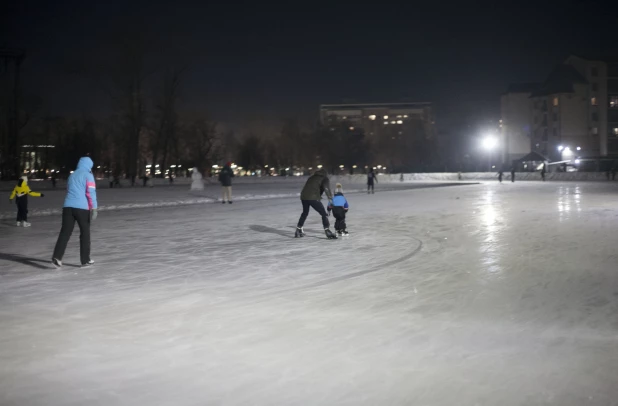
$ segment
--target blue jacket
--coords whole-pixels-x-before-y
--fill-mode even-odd
[[[331,207],[342,207],[346,210],[348,210],[349,206],[347,201],[343,194],[341,193],[336,193],[333,198],[333,202]]]
[[[67,183],[67,194],[63,207],[75,208],[80,209],[89,210],[97,208],[96,187],[95,179],[91,171],[94,162],[88,157],[82,157],[79,162],[76,169],[69,177]]]

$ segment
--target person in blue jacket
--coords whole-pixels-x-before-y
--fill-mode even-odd
[[[337,235],[342,236],[348,236],[347,226],[345,220],[347,212],[349,208],[348,202],[343,194],[342,185],[339,183],[337,183],[335,193],[333,197],[332,202],[329,206],[329,211],[333,210],[332,211],[336,220],[335,224],[335,228]]]
[[[62,216],[62,227],[53,253],[52,262],[58,268],[62,266],[62,260],[76,221],[80,229],[80,257],[82,267],[89,266],[94,264],[90,257],[90,250],[91,246],[90,237],[90,223],[97,218],[97,207],[96,184],[95,179],[91,171],[93,166],[93,162],[90,157],[85,156],[80,159],[76,169],[70,176],[67,181],[67,193],[63,207]]]

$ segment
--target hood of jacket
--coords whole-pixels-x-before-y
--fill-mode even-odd
[[[18,180],[17,185],[19,187],[20,187],[24,185],[27,185],[28,181],[28,177],[27,176],[23,176]]]
[[[326,177],[328,176],[327,171],[323,168],[319,169],[313,174],[319,176]]]
[[[91,158],[89,157],[81,157],[79,161],[77,167],[78,170],[83,170],[90,171],[93,167],[93,162]]]

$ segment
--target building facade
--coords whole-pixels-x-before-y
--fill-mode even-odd
[[[511,84],[506,92],[501,97],[501,144],[503,155],[503,163],[510,163],[514,160],[519,159],[531,152],[531,143],[533,127],[532,116],[533,105],[530,96],[542,86],[538,83]]]
[[[600,59],[588,59],[571,55],[565,62],[555,68],[538,90],[532,92],[530,97],[532,104],[532,120],[531,143],[532,150],[546,156],[552,161],[572,160],[579,158],[604,157],[618,157],[618,63]]]
[[[391,133],[393,128],[399,128],[413,122],[422,123],[426,128],[426,133],[430,136],[434,136],[434,120],[432,104],[425,102],[420,103],[385,103],[363,104],[326,104],[320,106],[320,118],[323,125],[344,121],[356,128],[362,129],[369,138],[375,138],[385,133]]]

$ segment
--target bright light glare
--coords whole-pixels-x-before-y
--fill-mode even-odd
[[[560,145],[557,147],[558,151],[562,151],[564,148],[564,146]]]
[[[389,118],[388,114],[387,116],[386,114],[383,118],[386,120]]]
[[[403,121],[402,120],[398,120],[397,123],[398,124],[403,124]]]
[[[482,145],[484,149],[489,150],[493,149],[497,146],[498,142],[498,140],[494,137],[490,136],[486,136],[482,141]]]
[[[568,152],[567,153],[571,151],[570,149],[571,148],[567,146],[567,147],[564,148],[564,152]]]
[[[376,115],[370,115],[367,117],[371,120],[375,120],[376,119]]]
[[[581,149],[581,147],[579,146],[576,148],[579,152]]]
[[[576,159],[574,162],[575,164],[579,164],[581,162],[580,159]]]
[[[322,165],[318,165],[317,168],[320,169],[322,168]]]

